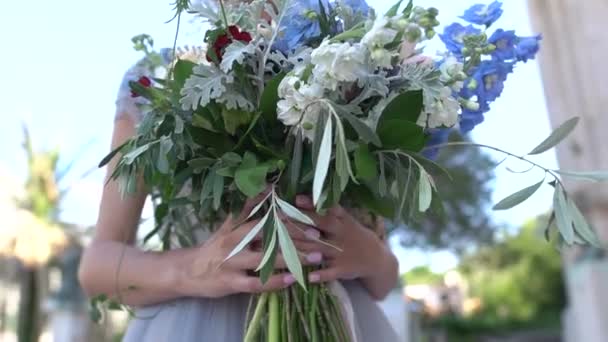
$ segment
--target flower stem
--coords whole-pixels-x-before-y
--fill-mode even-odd
[[[317,314],[316,316],[318,302],[319,286],[317,285],[313,285],[310,290],[311,294],[310,296],[311,298],[310,303],[309,318],[310,328],[311,332],[312,342],[318,342],[319,338],[317,328]]]
[[[280,312],[279,297],[276,292],[269,293],[269,314],[268,337],[268,342],[280,342],[280,328],[281,330],[280,321]]]
[[[268,293],[262,293],[259,297],[253,316],[246,333],[244,340],[244,342],[256,342],[256,338],[258,334],[261,323],[262,318],[265,310],[268,299]]]
[[[489,149],[523,161],[535,167],[540,169],[553,176],[558,183],[563,187],[563,185],[560,179],[556,173],[552,170],[545,167],[528,159],[523,156],[518,155],[499,148],[483,144],[478,143],[464,142],[450,142],[448,143],[440,144],[427,147],[424,149],[433,149],[438,148],[458,146],[471,147],[476,147]]]

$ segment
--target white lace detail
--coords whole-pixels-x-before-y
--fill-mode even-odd
[[[124,75],[119,89],[116,101],[116,109],[115,120],[127,117],[131,119],[136,123],[140,122],[143,117],[143,111],[140,107],[148,101],[142,97],[133,97],[130,90],[129,82],[134,81],[138,81],[142,76],[151,77],[152,73],[149,68],[145,58],[144,58],[131,67]]]
[[[154,70],[151,61],[146,58],[143,58],[130,68],[124,75],[117,95],[115,120],[127,117],[133,120],[134,122],[139,123],[145,115],[145,110],[141,107],[149,102],[142,97],[133,97],[130,90],[129,82],[135,82],[144,76],[151,79],[155,77],[160,78],[164,77],[167,67],[170,66],[173,60],[172,55],[172,49],[160,49],[160,53],[163,63],[163,67]],[[176,51],[177,58],[191,61],[197,63],[204,61],[206,57],[206,49],[203,47],[193,47],[185,46],[183,47],[178,47]]]

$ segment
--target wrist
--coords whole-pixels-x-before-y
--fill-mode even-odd
[[[377,261],[369,274],[361,278],[361,280],[371,295],[376,300],[382,300],[397,283],[398,277],[398,262],[395,256],[386,245],[381,242],[375,258]]]
[[[194,248],[186,248],[178,250],[166,252],[171,254],[167,261],[163,266],[160,277],[164,286],[164,290],[171,293],[177,297],[184,297],[192,295],[191,288],[191,283],[193,263],[195,259],[196,249]]]

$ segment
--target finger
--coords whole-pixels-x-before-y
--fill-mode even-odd
[[[337,246],[332,246],[327,243],[322,242],[308,241],[294,241],[296,248],[301,252],[307,255],[313,253],[318,252],[322,255],[324,259],[333,259],[339,256],[343,251]]]
[[[296,206],[300,208],[305,210],[314,211],[315,207],[313,201],[311,197],[307,195],[298,195],[295,200]]]
[[[299,222],[296,222],[290,218],[280,214],[282,221],[287,228],[290,236],[293,240],[314,240],[318,239],[321,235],[320,231],[313,227],[304,224]]]
[[[339,269],[334,267],[323,269],[309,273],[308,278],[309,282],[314,283],[323,283],[332,281],[340,279],[340,273]]]
[[[231,248],[235,247],[246,235],[250,233],[250,232],[260,221],[259,219],[255,219],[244,223],[227,233],[226,242]],[[257,238],[259,239],[262,233],[261,229],[260,232],[256,235],[252,241]]]
[[[259,252],[248,250],[243,250],[228,260],[227,263],[230,268],[241,270],[253,270],[258,268],[264,259],[264,252]],[[323,255],[318,251],[312,250],[309,252],[299,253],[300,261],[303,265],[319,265],[323,260]],[[286,269],[287,265],[283,256],[280,252],[276,254],[274,262],[274,269]]]
[[[275,291],[285,288],[295,283],[295,277],[289,273],[284,273],[271,276],[264,285],[259,278],[255,277],[247,276],[243,274],[237,274],[230,281],[233,289],[238,292],[243,293],[257,293]]]
[[[341,219],[344,218],[348,218],[351,216],[350,215],[341,205],[337,204],[329,209],[328,210],[328,215],[330,216],[334,216]]]
[[[253,198],[248,198],[245,203],[241,211],[236,220],[236,222],[241,222],[245,220],[250,215],[252,211],[259,203],[268,198],[268,194],[269,194],[272,188],[268,187],[259,194]]]

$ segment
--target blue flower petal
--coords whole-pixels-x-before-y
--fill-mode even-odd
[[[467,26],[466,27],[458,23],[454,23],[444,28],[444,33],[439,35],[439,36],[446,46],[446,48],[456,56],[458,57],[462,56],[462,50],[464,46],[464,37],[472,35],[476,35],[481,34],[481,30],[476,28],[471,25]]]
[[[494,1],[491,5],[477,4],[472,6],[472,7],[465,11],[464,15],[460,17],[468,22],[473,24],[489,26],[493,24],[494,22],[500,18],[503,12],[502,7],[502,3],[499,1]]]

